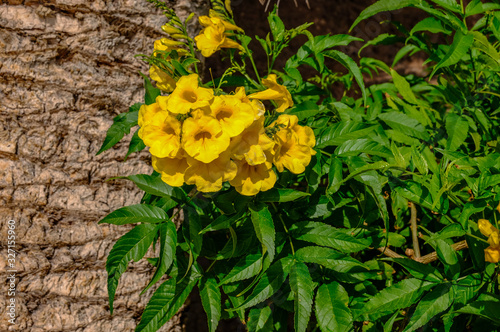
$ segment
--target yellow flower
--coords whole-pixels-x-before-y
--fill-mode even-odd
[[[187,51],[183,49],[178,47],[179,46],[184,45],[184,43],[182,42],[176,41],[169,39],[165,38],[161,38],[161,39],[155,41],[154,44],[154,51],[169,51],[176,50],[179,54],[183,53],[187,53]]]
[[[150,153],[159,158],[172,158],[176,156],[181,146],[180,142],[181,124],[176,118],[166,111],[160,111],[153,116],[150,122],[140,129],[139,133],[139,137],[143,140],[145,145],[150,147]]]
[[[261,191],[266,191],[272,188],[276,182],[277,177],[272,168],[272,164],[267,161],[258,165],[251,165],[244,159],[240,161],[236,161],[238,168],[238,172],[235,178],[229,181],[232,186],[241,194],[247,196],[251,196],[255,195]]]
[[[482,234],[487,237],[489,237],[494,233],[499,233],[499,230],[492,225],[488,220],[484,219],[479,219],[478,224],[479,229]]]
[[[243,130],[250,126],[254,120],[254,112],[252,106],[241,102],[241,100],[234,96],[226,95],[215,97],[213,102],[210,107],[212,111],[212,115],[220,122],[223,131],[227,133],[231,137],[237,136],[243,132]]]
[[[479,229],[483,235],[488,237],[488,243],[491,245],[485,249],[485,261],[493,263],[498,263],[500,260],[500,231],[495,227],[486,219],[480,219],[478,222]]]
[[[254,111],[254,118],[255,120],[259,118],[265,114],[265,108],[264,104],[257,99],[251,100],[247,97],[244,87],[238,87],[235,91],[235,92],[234,96],[241,100],[243,103],[251,105]]]
[[[176,81],[166,72],[162,70],[157,66],[156,65],[152,65],[149,70],[149,73],[152,80],[156,81],[156,86],[160,89],[166,92],[171,92],[175,89],[176,85]]]
[[[209,163],[204,163],[192,158],[188,158],[189,166],[185,172],[184,179],[187,184],[196,185],[198,190],[202,192],[214,192],[219,191],[222,187],[223,182],[231,180],[236,176],[237,170],[237,166],[230,158],[230,154],[226,151],[217,158]]]
[[[199,76],[196,74],[189,74],[191,75],[184,76],[180,78],[174,91],[169,96],[161,98],[157,98],[157,102],[159,103],[161,108],[176,114],[186,114],[191,110],[209,106],[213,98],[213,90],[205,88],[199,87]]]
[[[187,154],[195,159],[204,163],[209,163],[218,158],[220,154],[228,148],[230,141],[229,135],[223,131],[221,125],[218,120],[211,116],[204,115],[200,112],[185,120],[182,127],[182,145]]]
[[[272,150],[275,143],[266,135],[264,127],[264,116],[252,122],[254,123],[239,135],[233,138],[231,141],[230,149],[235,159],[245,159],[249,165],[257,165],[272,160]]]
[[[199,21],[204,28],[199,35],[195,37],[195,40],[198,48],[204,57],[209,57],[222,48],[236,48],[242,50],[242,46],[228,37],[224,31],[239,28],[216,17],[200,16]]]
[[[274,139],[276,143],[274,150],[274,163],[280,173],[286,168],[295,174],[299,174],[305,171],[305,167],[310,163],[311,156],[317,154],[313,148],[315,144],[315,138],[312,129],[306,126],[302,126],[298,125],[298,118],[294,115],[283,114],[279,116],[277,120],[271,124],[270,128],[277,128],[278,130],[274,135]]]
[[[270,74],[267,79],[262,80],[263,85],[269,89],[249,95],[248,98],[252,99],[267,100],[272,100],[276,102],[279,107],[275,110],[278,112],[284,112],[288,108],[294,106],[293,101],[291,95],[285,86],[281,85],[277,83],[277,76],[274,74]]]
[[[187,168],[188,168],[188,164],[185,157],[181,157],[183,156],[180,152],[175,158],[158,158],[153,155],[152,158],[152,165],[155,171],[161,174],[161,179],[166,183],[171,186],[179,187],[183,185],[184,181],[184,174]]]
[[[485,249],[485,261],[492,263],[498,263],[500,260],[500,247],[491,247],[491,246]]]
[[[139,136],[141,137],[141,132],[142,128],[143,127],[149,123],[156,113],[160,112],[162,109],[160,108],[158,103],[152,103],[154,104],[147,105],[143,104],[140,108],[138,116],[138,124],[141,128],[139,132]]]

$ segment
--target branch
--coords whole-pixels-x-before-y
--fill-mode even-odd
[[[428,264],[439,259],[436,251],[421,257],[417,257],[413,255],[413,251],[409,250],[410,257],[407,257],[416,261],[424,264]],[[376,249],[381,252],[387,256],[393,258],[405,258],[403,256],[390,249],[386,247],[381,247]],[[452,244],[451,246],[454,251],[456,251],[468,248],[468,243],[464,240],[457,243]]]
[[[410,219],[411,224],[411,228],[413,245],[414,254],[417,259],[421,257],[421,255],[418,240],[417,218],[417,212],[415,204],[412,202],[407,203],[409,204],[411,211],[411,221]]]

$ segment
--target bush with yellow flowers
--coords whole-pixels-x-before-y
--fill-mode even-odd
[[[144,75],[145,99],[114,119],[98,154],[112,147],[134,128],[126,157],[144,150],[151,162],[151,173],[125,176],[145,192],[140,204],[123,207],[107,215],[100,223],[137,225],[115,243],[106,262],[111,313],[119,280],[131,260],[138,261],[153,247],[155,256],[147,258],[155,272],[145,290],[155,288],[135,331],[156,331],[175,315],[193,291],[199,292],[210,332],[216,331],[221,319],[236,319],[242,331],[416,331],[423,328],[441,332],[492,330],[499,326],[500,296],[499,282],[500,236],[497,219],[500,214],[500,79],[500,4],[487,1],[468,1],[379,0],[359,14],[351,29],[380,12],[412,7],[428,16],[414,26],[389,20],[397,33],[380,34],[366,41],[348,34],[314,36],[308,31],[309,23],[288,30],[274,10],[268,17],[270,34],[252,39],[234,20],[230,0],[212,0],[209,15],[181,20],[166,2],[150,0],[163,10],[168,21],[162,28],[166,36],[154,42],[149,55],[140,55],[149,66],[149,77]],[[392,64],[361,55],[365,48],[392,44],[398,49]],[[428,57],[422,73],[404,75],[401,63],[416,55]],[[225,69],[217,78],[199,59],[218,56]],[[294,38],[304,43],[287,58],[277,63]],[[353,42],[364,42],[355,58],[340,50]],[[187,33],[187,23],[197,18],[201,32],[194,38]],[[265,51],[267,63],[256,63],[252,52],[259,46]],[[331,68],[338,63],[346,69],[338,73]]]

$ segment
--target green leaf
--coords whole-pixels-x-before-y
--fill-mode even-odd
[[[236,222],[241,219],[245,216],[245,213],[241,212],[241,213],[234,214],[229,216],[227,215],[221,215],[201,231],[200,234],[204,234],[208,232],[220,230],[229,228]]]
[[[118,115],[113,119],[113,123],[108,130],[102,146],[96,154],[97,155],[112,147],[117,143],[123,138],[125,134],[129,134],[132,127],[137,126],[138,116],[138,110],[141,104],[135,104],[129,108],[129,112],[123,113]]]
[[[119,279],[127,267],[129,262],[133,260],[136,262],[143,258],[155,237],[158,229],[156,225],[146,224],[142,224],[137,226],[123,236],[115,243],[108,256],[106,263],[106,268],[108,275],[107,283],[110,309],[112,315],[114,298]]]
[[[462,13],[462,9],[460,5],[455,1],[457,0],[431,0],[431,1],[440,6],[453,12],[461,14]]]
[[[500,319],[499,315],[500,311],[500,302],[497,297],[491,296],[487,296],[490,294],[481,294],[477,300],[455,311],[455,312],[459,313],[463,313],[470,314],[482,317],[490,320],[496,324],[500,326]]]
[[[138,128],[135,132],[130,142],[128,151],[124,159],[125,161],[131,153],[139,152],[146,148],[146,146],[138,135],[140,128]]]
[[[400,309],[408,307],[414,304],[423,293],[425,291],[436,285],[432,283],[412,278],[410,279],[405,279],[396,284],[383,289],[376,294],[365,304],[360,314],[367,315],[374,320]]]
[[[398,42],[404,42],[404,38],[397,36],[393,34],[385,33],[378,35],[377,37],[372,40],[367,42],[360,48],[358,52],[358,56],[361,54],[362,50],[369,46],[376,45],[392,45]]]
[[[359,22],[377,14],[381,12],[395,10],[410,6],[419,2],[415,0],[380,0],[367,8],[360,14],[352,25],[349,31],[352,31],[355,26],[359,24]]]
[[[310,196],[310,194],[308,193],[292,189],[285,189],[273,188],[267,191],[262,192],[258,195],[257,200],[263,202],[279,202],[281,203],[294,201],[304,197]]]
[[[170,221],[161,224],[159,229],[160,233],[160,253],[159,260],[156,266],[156,270],[150,282],[141,294],[142,294],[153,285],[160,280],[163,275],[167,272],[174,260],[176,252],[177,242],[177,232],[175,224]]]
[[[163,197],[171,197],[176,198],[182,200],[185,196],[180,188],[174,188],[162,181],[160,177],[151,175],[143,174],[139,174],[135,175],[124,177],[134,182],[140,189],[152,195]]]
[[[313,263],[321,265],[337,273],[338,278],[344,279],[348,282],[362,281],[377,273],[369,270],[364,264],[349,256],[343,254],[332,249],[323,247],[315,247],[311,246],[302,248],[296,251],[295,256],[298,260],[307,263]],[[338,275],[340,274],[346,274],[346,276]]]
[[[322,332],[328,332],[332,331],[345,332],[350,330],[353,325],[353,319],[352,314],[348,306],[349,300],[349,296],[344,287],[335,281],[332,281],[328,283],[322,284],[318,289],[315,300],[315,313],[318,324]]]
[[[343,143],[336,149],[335,153],[339,156],[356,156],[362,153],[365,153],[371,155],[376,155],[385,158],[389,158],[393,157],[391,150],[384,146],[379,142],[369,139],[364,138],[360,139],[350,140]]]
[[[331,195],[339,190],[340,187],[343,182],[343,164],[341,159],[336,157],[332,155],[330,164],[330,168],[328,176],[329,182],[329,186],[327,190],[327,194]]]
[[[449,308],[451,306],[453,299],[453,295],[450,286],[445,284],[442,284],[437,286],[429,293],[422,298],[414,312],[404,332],[410,332],[414,331],[428,323],[432,318]]]
[[[414,277],[419,279],[424,280],[435,282],[440,282],[444,279],[440,272],[435,268],[429,265],[418,262],[411,259],[405,258],[387,258],[386,260],[394,261],[402,266],[410,272]]]
[[[258,205],[250,205],[251,218],[257,237],[262,244],[263,248],[263,252],[267,252],[272,263],[275,253],[275,231],[272,216],[265,204],[260,204]]]
[[[174,316],[184,303],[199,279],[199,275],[195,274],[194,272],[190,272],[190,275],[185,277],[180,281],[176,278],[172,278],[164,282],[154,293],[143,312],[139,325],[136,327],[135,332],[155,332],[163,325],[167,322]]]
[[[312,309],[313,295],[314,291],[313,282],[308,268],[304,263],[295,261],[291,268],[290,275],[290,286],[294,296],[294,323],[295,331],[300,332],[305,332],[309,321]]]
[[[426,141],[430,139],[430,137],[424,126],[417,120],[403,113],[395,111],[388,111],[390,112],[385,112],[378,115],[379,118],[392,128],[401,132],[402,133],[413,136],[420,139],[426,140]]]
[[[340,63],[351,72],[355,79],[362,93],[363,99],[366,104],[367,96],[362,73],[355,61],[352,58],[341,52],[336,50],[330,50],[322,53],[326,56],[336,60]]]
[[[432,33],[443,33],[447,35],[451,34],[452,30],[448,27],[443,24],[442,21],[434,17],[428,17],[418,22],[413,28],[410,33],[412,35],[416,33],[417,32],[424,31],[428,31]]]
[[[282,40],[285,32],[286,31],[285,26],[283,22],[279,17],[279,16],[274,13],[270,13],[268,16],[268,20],[271,32],[275,41],[279,41],[278,42]]]
[[[223,285],[225,284],[243,280],[248,279],[256,275],[261,271],[262,267],[262,256],[261,252],[256,254],[249,254],[244,256],[240,259],[229,273],[220,281],[219,285]]]
[[[411,89],[411,87],[407,80],[402,76],[398,74],[395,70],[391,68],[390,71],[392,77],[395,85],[398,91],[401,95],[406,101],[414,104],[418,104],[418,101],[415,95]]]
[[[159,223],[168,220],[169,218],[166,212],[160,208],[153,206],[145,204],[138,204],[121,208],[109,214],[100,221],[99,224],[105,223],[117,225],[122,225],[141,222],[148,223]]]
[[[395,185],[391,182],[393,190],[406,199],[415,203],[430,210],[439,212],[439,206],[434,207],[432,197],[428,189],[420,184],[411,180],[403,181],[398,180]]]
[[[329,146],[333,146],[340,145],[345,142],[349,140],[366,137],[369,133],[375,130],[378,126],[373,126],[367,127],[364,123],[352,121],[343,121],[334,124],[326,128],[317,138],[316,147],[320,149]]]
[[[411,151],[411,155],[413,163],[416,168],[419,172],[419,173],[423,175],[427,175],[428,173],[428,167],[427,163],[425,159],[415,146],[412,146]]]
[[[262,276],[249,297],[238,307],[230,310],[245,309],[256,305],[266,300],[278,291],[285,280],[289,273],[292,262],[292,258],[286,257],[277,261],[269,267],[269,268]]]
[[[455,34],[453,42],[448,51],[445,55],[440,61],[434,68],[432,74],[431,72],[430,79],[434,75],[437,70],[441,68],[450,66],[455,64],[460,61],[462,57],[466,54],[472,45],[474,38],[472,34],[463,34],[459,29]]]
[[[249,332],[264,332],[273,331],[273,313],[272,309],[268,306],[264,306],[263,308],[250,309],[247,326]]]
[[[458,149],[465,141],[468,135],[469,126],[468,121],[464,118],[454,113],[449,113],[446,119],[446,130],[448,135],[447,144],[447,151],[454,151]]]
[[[347,233],[337,229],[329,225],[319,222],[306,221],[304,222],[295,223],[290,229],[290,234],[297,239],[314,243],[321,246],[325,246],[333,248],[345,253],[358,252],[370,246],[371,242],[363,239],[358,239]]]
[[[200,291],[200,295],[203,307],[207,315],[208,325],[210,332],[215,332],[221,316],[221,293],[217,284],[216,280],[212,277],[205,276],[201,279],[199,287]]]
[[[144,75],[142,75],[144,78],[145,98],[145,103],[146,105],[150,105],[156,102],[156,97],[160,96],[161,94],[161,90],[157,88],[153,87],[153,86],[149,78]]]

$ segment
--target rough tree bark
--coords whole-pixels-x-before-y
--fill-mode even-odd
[[[120,143],[117,148],[95,157],[114,116],[127,110],[130,105],[143,99],[142,81],[137,72],[148,70],[134,55],[152,52],[153,41],[162,35],[160,27],[167,19],[146,0],[23,0],[0,1],[0,279],[5,287],[7,274],[7,221],[13,219],[16,223],[16,311],[17,319],[14,325],[8,324],[6,312],[7,289],[2,287],[0,297],[0,331],[133,331],[152,292],[139,296],[153,272],[147,262],[133,263],[121,279],[116,296],[114,315],[110,316],[107,297],[105,259],[115,240],[127,231],[127,227],[116,227],[96,224],[104,215],[117,208],[139,202],[142,193],[125,181],[104,182],[111,177],[151,172],[147,155],[133,156],[123,163],[128,143]],[[203,13],[207,10],[205,0],[171,1],[183,16],[190,12]],[[182,314],[178,314],[162,331],[183,331]]]

